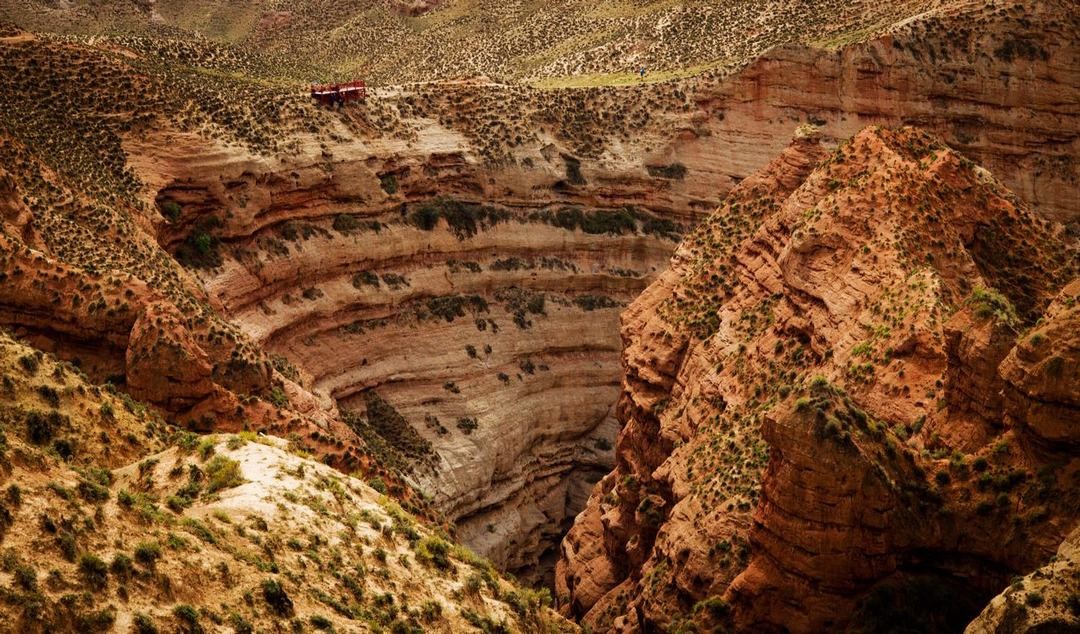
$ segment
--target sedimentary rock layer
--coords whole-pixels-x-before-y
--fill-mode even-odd
[[[600,482],[564,542],[555,582],[563,608],[597,630],[636,631],[687,623],[726,623],[747,631],[821,631],[886,622],[915,603],[942,602],[926,612],[950,627],[960,627],[1015,574],[1029,571],[1046,560],[1076,522],[1076,489],[1069,484],[1080,464],[1073,452],[1075,382],[1064,374],[1078,351],[1065,331],[1075,316],[1075,284],[1057,292],[1076,272],[1076,249],[1062,227],[1039,218],[984,170],[918,131],[868,129],[829,155],[812,135],[798,139],[768,167],[739,185],[722,208],[678,248],[671,267],[623,314],[624,378],[618,413],[624,425],[616,447],[616,468]],[[1004,416],[971,395],[999,385],[1007,402]],[[1016,335],[1041,316],[1047,332]]]

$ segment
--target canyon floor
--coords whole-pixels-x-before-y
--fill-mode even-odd
[[[1080,17],[1068,1],[910,0],[899,2],[490,2],[486,0],[284,1],[274,0],[0,1],[0,631],[781,632],[1056,632],[1080,628],[1080,580],[1075,563],[1080,500]],[[310,83],[366,78],[365,101],[324,107],[308,97]]]

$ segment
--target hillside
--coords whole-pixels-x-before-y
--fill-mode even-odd
[[[116,33],[187,38],[194,37],[243,46],[273,54],[285,65],[298,58],[319,65],[325,77],[363,76],[383,85],[482,76],[501,82],[525,80],[546,83],[633,84],[640,66],[647,69],[651,80],[735,69],[776,44],[812,41],[834,43],[852,41],[943,2],[932,0],[907,0],[895,3],[782,1],[754,2],[691,2],[606,0],[600,3],[571,0],[544,2],[477,0],[354,3],[337,0],[245,0],[241,2],[204,0],[110,0],[104,3],[81,0],[59,3],[36,0],[4,0],[0,7],[12,21],[29,30],[68,33]]]
[[[474,625],[487,631],[577,631],[547,608],[551,597],[518,588],[501,578],[488,563],[417,520],[368,485],[311,459],[284,441],[254,434],[198,436],[167,425],[143,404],[87,383],[80,371],[0,334],[4,400],[0,409],[4,497],[0,507],[0,580],[0,632],[81,631],[260,631],[288,621],[293,629],[333,631],[457,632]]]
[[[1076,393],[1076,294],[1078,265],[1076,247],[1059,226],[1037,217],[987,172],[916,129],[868,129],[830,153],[809,127],[773,163],[738,186],[722,207],[681,244],[669,268],[622,316],[624,378],[615,469],[599,483],[563,544],[555,585],[563,609],[597,631],[632,631],[701,621],[731,623],[743,631],[874,631],[918,605],[924,628],[961,628],[1013,575],[1027,573],[1047,561],[1077,521]]]

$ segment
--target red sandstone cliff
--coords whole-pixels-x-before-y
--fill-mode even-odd
[[[984,170],[919,131],[867,129],[830,155],[811,134],[799,138],[770,165],[735,189],[721,209],[680,246],[669,270],[623,314],[624,379],[615,469],[598,486],[564,542],[556,583],[563,609],[597,630],[643,631],[685,623],[725,623],[741,630],[807,632],[866,628],[916,604],[927,628],[960,627],[1015,574],[1029,572],[1047,559],[1076,523],[1076,381],[1068,374],[1077,361],[1075,283],[1058,292],[1077,271],[1076,254],[1060,226],[1038,218]]]

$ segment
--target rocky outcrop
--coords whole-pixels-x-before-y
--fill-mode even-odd
[[[1011,633],[1024,634],[1040,632],[1069,632],[1080,628],[1080,551],[1080,531],[1074,531],[1062,544],[1051,561],[1041,568],[1010,584],[1009,588],[993,599],[990,603],[965,630],[965,634],[1002,634]]]
[[[1068,336],[1016,371],[1011,360],[1029,345],[1015,333],[1040,318],[1052,330],[1067,299],[1050,300],[1076,271],[1075,253],[1061,227],[1040,220],[980,168],[918,131],[868,129],[827,157],[814,134],[804,134],[772,164],[734,189],[723,207],[678,248],[671,267],[624,313],[624,383],[618,412],[624,426],[616,446],[616,468],[600,482],[563,544],[555,585],[563,610],[597,630],[647,631],[688,622],[727,624],[746,631],[870,630],[918,604],[926,629],[962,627],[1014,574],[1028,572],[1045,561],[1077,521],[1069,474],[1080,466],[1068,442],[1047,443],[1037,428],[1057,439],[1075,416],[1058,405],[1070,402],[1075,385],[1029,379],[1048,356],[1072,354]],[[995,391],[1027,381],[1026,395],[1058,389],[1045,421],[1034,428],[994,407]]]
[[[1009,353],[1001,365],[1001,375],[1005,382],[1004,395],[1005,403],[1004,412],[1007,418],[1025,429],[1042,443],[1052,446],[1075,448],[1080,439],[1080,397],[1075,389],[1080,382],[1078,366],[1080,359],[1080,304],[1080,281],[1074,281],[1061,292],[1040,321]]]

